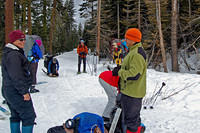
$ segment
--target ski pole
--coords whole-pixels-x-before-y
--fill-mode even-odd
[[[157,98],[161,92],[163,87],[166,85],[164,82],[163,82],[161,87],[157,93],[155,95],[155,99],[150,107],[150,109],[153,109],[153,107],[157,99]]]
[[[173,93],[170,95],[166,97],[162,98],[162,100],[166,100],[166,99],[170,98],[170,97],[175,95],[188,88],[189,87],[190,87],[194,84],[189,84],[191,85],[186,86],[182,89]]]
[[[151,97],[148,99],[146,99],[145,104],[148,105],[151,103],[155,96],[156,92],[157,85],[156,83],[156,87],[155,87]],[[147,109],[147,107],[145,106],[142,108]]]
[[[87,57],[86,60],[90,71],[90,73],[92,73],[89,63]]]

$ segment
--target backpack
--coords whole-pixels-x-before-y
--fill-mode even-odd
[[[28,61],[31,62],[35,59],[38,58],[39,59],[38,55],[35,53],[34,52],[33,47],[37,44],[34,43],[32,47],[28,52],[27,57]]]

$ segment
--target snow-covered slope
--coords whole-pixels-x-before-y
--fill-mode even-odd
[[[57,57],[60,64],[59,78],[51,78],[46,76],[41,70],[43,67],[43,60],[40,61],[37,76],[39,81],[47,81],[47,83],[37,85],[37,87],[40,91],[39,93],[31,94],[37,116],[36,120],[37,124],[34,128],[34,133],[46,133],[49,128],[53,126],[60,125],[73,116],[78,113],[86,111],[96,113],[101,115],[107,102],[107,97],[103,89],[98,82],[98,76],[105,68],[103,64],[98,64],[98,71],[97,76],[91,75],[89,69],[87,69],[88,73],[77,75],[77,55],[75,49],[74,51],[65,53]],[[147,73],[147,94],[143,101],[148,101],[152,94],[161,87],[163,81],[167,84],[164,86],[161,94],[154,105],[154,109],[149,109],[150,104],[148,104],[146,110],[142,109],[141,114],[142,121],[147,127],[146,133],[177,133],[200,132],[200,76],[195,74],[167,73],[157,72],[151,69],[149,69]],[[10,132],[9,125],[9,118],[5,120],[0,120],[0,133],[6,133]],[[160,100],[175,92],[185,88],[185,90],[165,100]],[[4,99],[0,96],[0,102]],[[1,111],[0,115],[4,115]],[[0,76],[0,82],[2,80]]]

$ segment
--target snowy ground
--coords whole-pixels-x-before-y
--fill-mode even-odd
[[[101,115],[107,102],[107,98],[105,92],[98,82],[98,76],[102,71],[106,70],[103,64],[98,64],[98,71],[97,76],[91,75],[89,69],[87,69],[88,73],[77,75],[77,56],[76,51],[71,51],[57,57],[60,63],[60,76],[57,78],[51,78],[46,76],[41,70],[43,67],[43,60],[40,61],[38,71],[38,81],[47,81],[48,83],[37,85],[37,89],[39,89],[40,93],[31,94],[37,116],[36,120],[37,124],[34,129],[34,133],[46,133],[49,128],[53,126],[60,125],[68,119],[74,116],[75,114],[86,111],[96,113]],[[147,105],[147,110],[142,109],[141,116],[143,122],[147,128],[146,133],[179,133],[200,132],[200,76],[194,74],[172,73],[167,73],[157,72],[151,69],[149,69],[147,73],[147,94],[143,101],[149,101],[149,99],[152,95],[154,91],[159,89],[164,81],[166,84],[162,92],[154,106],[154,109],[148,109],[151,104]],[[9,133],[9,118],[5,120],[0,120],[0,133]],[[163,98],[175,92],[185,88],[185,90],[165,100],[160,100]],[[0,102],[4,99],[0,96]],[[4,115],[1,111],[0,115]]]

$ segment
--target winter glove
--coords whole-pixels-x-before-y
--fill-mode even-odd
[[[121,101],[121,93],[118,93],[116,97],[116,105],[120,107],[121,103],[120,105]]]
[[[85,52],[80,52],[79,56],[80,55],[81,56],[82,55],[86,55]]]
[[[112,75],[114,76],[118,76],[118,71],[120,70],[121,66],[119,66],[115,67],[112,71]]]

